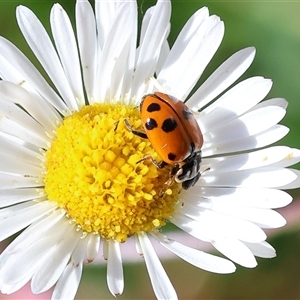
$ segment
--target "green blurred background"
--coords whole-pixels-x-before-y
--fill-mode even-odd
[[[207,6],[212,14],[218,14],[225,23],[225,35],[221,46],[200,81],[201,82],[218,66],[232,54],[240,49],[250,46],[256,46],[257,52],[254,62],[243,78],[258,75],[273,79],[274,84],[269,97],[285,97],[289,103],[287,115],[281,123],[290,127],[291,131],[279,144],[300,148],[300,22],[300,1],[199,1],[172,1],[172,27],[169,40],[172,44],[183,25],[194,12],[203,6]],[[278,256],[273,260],[258,259],[259,265],[254,269],[247,269],[238,266],[237,272],[231,275],[217,275],[202,271],[180,260],[173,260],[163,261],[164,266],[170,278],[174,285],[180,299],[300,299],[300,221],[300,212],[297,200],[300,194],[300,190],[296,190],[291,192],[295,199],[293,205],[282,211],[288,220],[288,225],[284,230],[274,231],[268,241],[276,248]],[[0,34],[10,40],[20,48],[35,64],[42,71],[35,58],[29,49],[18,28],[15,17],[15,9],[17,5],[22,4],[32,9],[42,21],[49,30],[49,15],[51,6],[58,1],[6,1],[0,0]],[[155,299],[148,277],[146,269],[143,263],[128,264],[124,265],[125,281],[125,291],[118,299]],[[85,268],[81,284],[76,299],[114,299],[107,290],[105,267],[92,265]],[[74,7],[75,1],[61,0],[61,4],[70,15],[71,20],[74,20]],[[140,17],[144,14],[147,8],[153,5],[156,1],[138,1]],[[23,298],[33,299],[33,296],[28,296],[24,294]],[[134,256],[136,250],[132,249]],[[14,300],[14,295],[9,298]]]

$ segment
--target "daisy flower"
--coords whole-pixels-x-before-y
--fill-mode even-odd
[[[250,78],[233,85],[253,61],[255,49],[251,47],[241,50],[230,57],[192,94],[193,88],[219,46],[224,34],[224,25],[218,16],[210,15],[206,7],[200,9],[188,20],[171,49],[167,41],[170,25],[171,1],[160,1],[144,13],[140,33],[137,26],[137,3],[133,1],[96,1],[94,10],[87,0],[78,0],[76,4],[76,30],[74,30],[66,13],[58,3],[51,10],[50,19],[53,42],[34,13],[24,6],[19,6],[16,13],[18,24],[28,44],[51,80],[50,85],[25,56],[7,39],[0,37],[0,139],[1,145],[0,156],[0,239],[5,239],[23,230],[0,255],[0,288],[2,293],[10,294],[18,290],[31,280],[32,293],[39,294],[55,286],[52,297],[56,299],[73,299],[79,286],[84,263],[92,263],[99,251],[107,262],[107,285],[113,295],[122,294],[124,286],[121,247],[129,239],[135,239],[136,251],[144,258],[155,295],[160,299],[177,299],[176,293],[152,245],[156,241],[192,265],[215,273],[230,273],[235,271],[235,263],[248,268],[256,267],[256,257],[275,257],[275,250],[267,243],[264,228],[276,228],[285,225],[285,219],[273,209],[290,204],[291,198],[283,189],[299,187],[298,171],[287,168],[299,161],[299,150],[283,146],[268,146],[284,137],[289,129],[277,123],[285,116],[287,101],[278,98],[262,101],[271,89],[272,81],[259,76]],[[142,160],[147,154],[160,161],[149,140],[141,138],[125,127],[126,119],[135,131],[143,129],[138,106],[143,96],[157,91],[169,94],[183,101],[194,113],[203,135],[201,177],[193,187],[184,190],[181,183],[174,183],[161,193],[169,179],[171,165],[159,169],[149,160]],[[224,257],[216,256],[188,246],[183,242],[170,239],[164,229],[166,223],[172,223],[186,234],[212,244]]]

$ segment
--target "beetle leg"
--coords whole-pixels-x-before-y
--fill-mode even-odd
[[[137,130],[132,129],[131,125],[130,125],[128,120],[126,118],[124,119],[125,125],[129,131],[130,131],[134,134],[142,138],[146,139],[148,138],[145,132],[144,132]]]
[[[158,168],[160,169],[164,168],[167,164],[166,162],[162,161],[158,162],[149,154],[150,155],[145,155],[143,158],[136,162],[138,163],[148,159],[150,159],[153,164]]]
[[[178,172],[180,168],[180,164],[176,163],[172,168],[170,172],[170,177],[175,177],[175,176]]]
[[[173,176],[171,177],[164,183],[163,187],[160,192],[159,196],[162,197],[163,197],[167,189],[172,185],[173,185],[174,181],[175,181],[175,177]]]
[[[172,168],[169,175],[169,179],[165,182],[162,189],[160,193],[160,196],[163,196],[166,190],[171,186],[172,186],[175,181],[175,177],[177,173],[180,168],[180,166],[179,164],[175,164]]]

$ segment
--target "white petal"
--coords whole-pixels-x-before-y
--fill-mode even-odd
[[[253,107],[257,104],[267,95],[270,90],[272,86],[272,80],[265,78],[261,76],[255,76],[246,79],[240,82],[236,85],[231,88],[218,99],[202,111],[204,116],[210,113],[219,107],[226,108],[236,113],[236,115],[240,115]],[[240,99],[241,96],[243,96],[243,100]]]
[[[146,235],[139,234],[138,236],[141,247],[145,260],[147,268],[152,285],[155,294],[157,299],[170,299],[174,300],[178,298],[175,291],[157,256],[149,239]]]
[[[138,235],[133,236],[135,237],[135,248],[137,253],[141,256],[143,256],[143,254],[140,243],[138,236]]]
[[[70,259],[70,263],[72,263],[76,268],[76,264],[83,263],[85,259],[88,245],[90,241],[90,239],[85,236],[82,236],[82,233],[84,232],[80,232],[81,236],[77,243],[73,252]]]
[[[59,116],[49,104],[32,89],[30,94],[25,88],[23,82],[22,87],[13,83],[5,81],[1,81],[0,84],[1,98],[12,102],[17,104],[26,110],[29,115],[30,115],[45,128],[44,130],[50,132],[56,128],[56,124],[55,122],[60,120]]]
[[[276,257],[276,252],[274,248],[268,243],[264,241],[263,241],[259,243],[246,243],[245,241],[245,244],[251,251],[255,256],[263,258],[271,258]]]
[[[142,18],[140,33],[139,42],[140,46],[143,42],[148,29],[148,27],[150,23],[152,17],[155,10],[155,5],[150,7],[145,11],[145,12]],[[137,55],[140,47],[138,45],[137,50]]]
[[[170,53],[170,48],[169,44],[167,40],[165,40],[162,45],[160,54],[159,59],[157,63],[155,73],[158,74],[160,74],[159,73],[163,67],[163,65],[165,62]]]
[[[1,100],[7,96],[2,92],[4,91],[0,89],[0,114],[8,118],[12,121],[13,121],[26,128],[26,130],[29,130],[34,134],[43,138],[47,141],[47,138],[45,134],[45,129],[37,122],[27,113],[17,105],[16,104]]]
[[[245,219],[256,224],[262,228],[278,228],[282,227],[286,225],[286,221],[278,212],[268,209],[249,208],[249,207],[245,209],[239,209],[232,207],[232,209],[228,211],[228,207],[224,208],[224,206],[220,208],[219,205],[217,208],[214,204],[213,210],[228,214],[229,215]]]
[[[283,98],[271,98],[273,99],[265,100],[259,103],[254,107],[250,110],[250,111],[255,109],[270,106],[277,106],[281,107],[286,110],[288,106],[288,101]]]
[[[60,227],[62,218],[66,215],[63,211],[56,210],[33,223],[20,234],[6,249],[9,254],[19,253],[23,251],[32,245],[32,244],[50,234],[52,229],[54,230]]]
[[[73,263],[69,263],[65,269],[64,270],[61,276],[55,286],[52,294],[51,299],[75,299],[75,296],[78,289],[82,274],[83,264],[79,263],[75,265]]]
[[[34,188],[25,188],[21,189],[0,190],[0,207],[10,206],[19,203],[30,200],[38,199],[42,200],[45,196],[43,192],[43,190]]]
[[[25,141],[20,138],[10,135],[1,131],[0,132],[0,137],[11,142],[18,144],[18,145],[29,149],[37,153],[40,153],[44,151],[40,148],[39,148],[36,146]],[[43,156],[41,156],[40,157],[43,161]],[[5,153],[6,155],[6,152],[2,152]]]
[[[201,25],[209,16],[209,12],[207,7],[203,7],[194,13],[189,19],[182,29],[172,47],[163,67],[162,72],[158,76],[159,81],[163,82],[167,82],[170,75],[173,75],[169,68],[172,70],[174,62],[180,60],[183,49],[185,49],[190,42],[193,37],[195,36]],[[141,33],[141,38],[143,35],[143,30]],[[144,18],[146,18],[146,14]]]
[[[208,104],[208,103],[220,94],[241,76],[248,68],[252,62],[254,58],[255,54],[255,47],[250,47],[239,51],[234,54],[230,57],[221,65],[214,72],[199,88],[191,97],[187,102],[188,106],[196,110],[197,110]]]
[[[111,1],[95,1],[95,11],[97,23],[98,38],[98,42],[100,49],[102,49],[106,39],[111,29],[112,24],[116,17],[116,11],[118,7],[117,3],[118,2],[113,0]]]
[[[130,2],[125,2],[127,3],[122,3],[123,7],[118,10],[116,16],[102,50],[101,57],[98,67],[97,77],[95,78],[96,82],[101,82],[101,84],[95,85],[94,97],[96,101],[101,102],[105,100],[110,96],[109,90],[110,92],[111,77],[106,75],[112,73],[116,64],[123,51],[125,46],[130,44],[130,39],[132,31],[134,16],[134,5]]]
[[[210,167],[210,170],[215,170],[221,172],[228,172],[237,170],[241,170],[252,169],[266,166],[271,165],[276,165],[276,167],[281,167],[281,164],[275,164],[289,158],[293,155],[290,148],[285,146],[275,146],[253,152],[221,157],[204,159],[202,160],[202,164]],[[300,160],[300,150],[298,154]]]
[[[51,203],[47,202],[35,203],[30,201],[30,202],[25,203],[28,207],[23,208],[21,204],[16,205],[6,209],[2,209],[1,212],[2,217],[0,221],[0,226],[2,229],[0,233],[0,240],[3,240],[29,225],[42,217],[46,214],[51,212],[56,206]],[[6,215],[5,212],[9,212]]]
[[[245,130],[243,117],[237,119],[237,117],[244,113],[264,98],[270,90],[272,86],[271,80],[260,77],[254,77],[242,81],[227,92],[216,101],[201,112],[199,116],[199,120],[202,133],[210,135],[212,131],[218,131],[228,124],[235,124],[238,122],[236,129],[241,127],[240,131]],[[247,113],[253,120],[252,124],[256,124],[257,121],[253,119],[257,115],[253,112]],[[265,111],[269,107],[257,109],[256,111],[259,112]]]
[[[170,19],[171,10],[171,6],[170,1],[163,1],[159,0],[153,9],[151,18],[148,25],[143,39],[139,49],[139,54],[137,58],[136,68],[134,76],[134,80],[132,86],[133,94],[136,94],[139,99],[142,95],[137,92],[140,86],[144,84],[145,79],[153,75],[156,68],[156,65],[159,58],[161,46],[166,38],[167,33]]]
[[[185,49],[182,49],[181,54],[179,59],[175,61],[172,65],[167,60],[166,65],[169,65],[166,73],[164,68],[157,80],[171,91],[173,95],[180,99],[184,100],[187,96],[199,78],[219,46],[224,34],[224,23],[216,16],[211,16],[206,19],[189,42]]]
[[[239,137],[233,141],[228,141],[220,142],[216,141],[212,144],[206,147],[205,143],[202,152],[203,157],[212,155],[229,153],[234,152],[238,152],[247,150],[251,150],[255,148],[259,148],[267,146],[274,143],[278,141],[288,134],[289,128],[282,125],[275,125],[269,129],[253,136],[249,136],[245,130],[244,135]],[[224,133],[229,133],[225,131]]]
[[[103,258],[106,260],[108,260],[108,256],[109,246],[108,241],[103,239]]]
[[[123,50],[120,54],[118,58],[115,62],[115,65],[112,72],[111,73],[111,80],[108,91],[107,96],[107,98],[114,99],[117,101],[121,99],[122,101],[123,99],[123,94],[122,96],[123,88],[123,82],[127,75],[128,76],[132,75],[132,73],[130,73],[130,75],[125,72],[128,63],[128,59],[130,48],[130,36],[126,44],[124,45]]]
[[[49,253],[51,254],[53,250],[61,240],[67,236],[71,229],[75,229],[67,222],[58,222],[41,238],[36,240],[23,249],[19,248],[21,251],[16,252],[12,252],[10,246],[8,246],[9,249],[4,251],[1,257],[0,265],[2,266],[1,270],[2,280],[4,284],[11,284],[16,283],[24,278],[28,276],[32,276],[37,267],[44,265],[46,259],[50,260],[55,258],[53,257],[48,257]],[[60,256],[56,256],[55,259],[59,259]]]
[[[15,284],[19,285],[23,281],[23,285],[31,278],[34,270],[39,262],[40,256],[38,252],[40,249],[39,244],[37,244],[35,249],[28,248],[32,251],[26,251],[25,249],[24,253],[7,256],[0,256],[6,259],[6,263],[1,270],[1,283],[4,285],[12,286]]]
[[[279,187],[282,189],[295,189],[299,188],[300,184],[300,171],[295,169],[287,169],[294,174],[295,178],[294,180],[288,183],[284,184],[281,186]]]
[[[0,172],[4,172],[18,174],[25,176],[42,177],[43,168],[35,166],[30,164],[31,163],[26,163],[15,158],[9,157],[5,155],[0,154],[0,159],[1,163],[0,168]]]
[[[76,1],[76,24],[78,44],[80,53],[82,71],[83,73],[84,84],[86,93],[89,100],[91,103],[93,96],[94,85],[94,81],[96,74],[97,65],[96,56],[97,51],[96,36],[96,27],[95,18],[92,7],[88,1]]]
[[[64,100],[72,111],[78,109],[75,97],[74,97],[67,79],[57,54],[49,37],[47,33],[41,23],[35,15],[27,8],[23,6],[18,6],[16,12],[18,24],[27,42],[34,53],[50,78],[62,96]]]
[[[74,96],[80,105],[84,105],[85,104],[82,84],[81,71],[78,53],[77,46],[74,34],[71,23],[66,13],[63,9],[59,4],[54,4],[51,11],[50,19],[52,32],[55,43],[59,56],[61,62],[68,82],[72,90]]]
[[[221,239],[212,242],[212,245],[219,251],[230,259],[239,264],[242,266],[249,268],[254,268],[257,264],[257,263],[254,256],[247,246],[246,246],[241,242],[237,240],[225,237]]]
[[[10,140],[1,136],[0,137],[0,145],[1,143],[0,153],[7,155],[7,156],[16,157],[20,160],[29,164],[37,166],[41,166],[41,162],[42,156],[41,154]]]
[[[80,239],[72,255],[69,263],[63,272],[57,283],[55,287],[51,299],[74,299],[79,285],[82,274],[83,264],[84,258],[88,241],[87,237],[86,238]]]
[[[15,122],[7,117],[4,117],[0,115],[0,131],[4,132],[5,133],[21,139],[28,142],[41,148],[47,149],[48,147],[48,141],[46,135],[41,136],[41,135],[34,132],[30,129],[25,127],[21,124],[19,124]]]
[[[87,245],[86,256],[86,261],[89,263],[93,261],[96,257],[99,251],[100,243],[100,236],[97,234],[90,234],[89,239],[89,241]]]
[[[62,120],[61,116],[50,103],[55,102],[52,100],[57,100],[62,103],[62,102],[49,86],[45,85],[53,95],[49,102],[37,92],[43,87],[42,82],[40,87],[34,88],[30,83],[31,78],[26,76],[35,76],[29,72],[29,74],[22,74],[22,66],[15,67],[12,63],[18,63],[14,61],[8,61],[7,57],[3,57],[0,53],[0,77],[4,80],[0,82],[1,88],[7,94],[11,96],[5,100],[19,104],[23,108],[41,124],[48,132],[52,132],[56,125],[58,123]],[[6,49],[6,44],[3,49],[5,50],[19,51],[16,49]],[[42,76],[35,70],[38,76],[37,82]],[[0,36],[0,48],[2,41]],[[23,63],[22,58],[20,63]],[[28,69],[31,71],[29,66]]]
[[[108,243],[108,251],[107,272],[107,279],[108,287],[111,293],[115,296],[122,294],[124,287],[124,283],[123,272],[121,256],[120,247],[119,243],[112,240],[111,239]]]
[[[28,283],[31,278],[31,274],[28,274],[27,276],[19,280],[19,281],[12,284],[1,284],[1,293],[4,294],[8,294],[8,295],[16,292],[22,288],[23,288],[26,283]]]
[[[295,148],[289,148],[289,153],[282,160],[275,164],[276,167],[286,167],[291,166],[297,164],[300,160],[300,150]]]
[[[283,207],[287,205],[292,202],[292,197],[287,193],[283,191],[275,189],[263,188],[243,188],[231,187],[227,188],[221,187],[206,187],[196,186],[187,191],[183,191],[182,195],[184,199],[188,199],[186,201],[194,203],[201,203],[201,208],[203,202],[204,204],[203,208],[211,208],[211,202],[216,203],[222,203],[225,205],[240,207],[244,207],[271,208],[276,208]],[[209,201],[209,204],[205,203],[205,202]]]
[[[208,227],[210,223],[204,218],[208,218],[213,223],[209,226],[213,226],[214,218],[216,219],[216,227],[219,222],[223,224],[220,233],[225,230],[232,232],[229,234],[238,238],[238,239],[250,242],[258,242],[265,239],[265,235],[263,232],[259,231],[257,227],[248,222],[245,223],[239,219],[247,220],[258,225],[259,227],[266,228],[278,228],[284,226],[286,223],[285,219],[277,212],[269,209],[261,208],[255,208],[247,206],[241,206],[220,201],[215,201],[211,200],[209,205],[210,210],[222,214],[219,216],[209,215],[213,213],[206,210],[202,212],[202,199],[191,201],[191,199],[187,199],[184,206],[181,211],[192,218],[201,222],[207,222]],[[228,227],[232,221],[232,228]],[[242,237],[244,232],[246,237]],[[208,206],[206,202],[204,205]],[[248,240],[252,238],[252,241]]]
[[[28,187],[38,187],[42,186],[42,182],[39,181],[37,177],[34,177],[18,176],[5,173],[0,173],[0,190],[3,190]]]
[[[35,271],[31,281],[31,286],[32,292],[36,294],[44,292],[51,288],[58,280],[61,275],[66,267],[67,264],[74,249],[80,238],[81,233],[77,232],[73,226],[69,224],[65,225],[70,227],[69,232],[59,239],[59,241],[53,244],[53,245],[49,251],[44,257]]]
[[[223,21],[220,21],[218,17],[212,15],[212,18],[215,17],[217,22],[204,39],[200,50],[196,50],[193,59],[193,63],[189,64],[186,64],[184,69],[179,73],[181,76],[182,84],[175,85],[174,88],[177,88],[177,91],[174,91],[175,95],[179,95],[179,99],[186,99],[187,97],[194,87],[202,74],[215,53],[220,45],[224,35],[224,25]]]
[[[135,8],[133,14],[134,12],[133,19],[133,26],[130,39],[129,43],[130,42],[131,43],[127,57],[127,64],[125,70],[126,71],[122,71],[122,75],[124,72],[124,75],[122,83],[122,89],[121,93],[124,100],[124,103],[128,104],[128,103],[132,104],[134,102],[131,96],[134,96],[131,94],[132,90],[132,83],[134,75],[135,70],[136,50],[136,49],[138,30],[136,25],[138,21],[137,20],[138,16],[137,15],[137,8]],[[137,4],[136,2],[132,3],[136,6]],[[139,98],[138,101],[140,100]]]
[[[216,143],[229,142],[233,141],[260,133],[270,128],[282,120],[286,112],[283,108],[276,106],[270,106],[268,107],[264,107],[250,112],[236,119],[230,121],[224,119],[222,122],[219,118],[220,124],[223,124],[223,126],[215,126],[214,125],[215,129],[209,129],[209,131],[205,133],[203,137],[205,142],[205,147],[209,147],[211,144]]]
[[[106,97],[111,97],[117,100],[121,99],[124,103],[128,103],[131,97],[131,93],[132,81],[135,68],[135,62],[137,39],[137,5],[136,1],[128,1],[126,4],[126,9],[130,9],[130,14],[127,14],[128,18],[126,22],[126,26],[131,26],[130,32],[128,40],[124,45],[124,48],[121,52],[121,54],[115,62],[116,64],[111,75],[112,81],[109,85],[109,93]],[[122,6],[124,2],[120,1],[96,1],[95,8],[97,22],[98,38],[98,57],[102,59],[100,54],[103,49],[106,42],[109,39],[112,39],[108,36],[114,34],[112,28],[116,22],[119,22],[118,13],[124,14],[124,9]],[[121,38],[115,37],[117,43],[123,39],[123,35]],[[94,86],[98,86],[98,81],[96,81]],[[123,47],[117,44],[117,48],[121,48]]]
[[[24,202],[17,205],[12,206],[8,207],[5,208],[0,210],[0,217],[2,217],[2,220],[0,220],[1,221],[5,221],[3,220],[13,215],[17,212],[21,211],[21,210],[30,208],[36,205],[37,204],[33,201],[27,201],[29,202]],[[49,201],[45,201],[46,205],[49,204]]]
[[[201,223],[190,218],[184,215],[178,213],[173,215],[170,219],[170,221],[178,227],[192,236],[203,241],[210,242],[215,238],[220,236],[219,232],[217,232],[212,228],[205,226],[205,224]]]
[[[10,62],[14,67],[12,71],[14,74],[16,68],[23,76],[17,80],[10,80],[18,85],[19,84],[28,81],[35,89],[41,95],[58,110],[61,114],[65,115],[68,110],[67,106],[64,103],[49,85],[46,81],[32,64],[14,45],[7,40],[0,36],[0,59],[3,64],[3,60]],[[5,72],[9,72],[9,70],[1,70],[1,73]]]
[[[186,202],[184,206],[180,209],[180,213],[185,215],[195,220],[198,230],[207,228],[207,233],[211,240],[215,239],[219,236],[225,235],[239,239],[244,241],[253,242],[258,242],[262,241],[266,239],[266,235],[262,229],[250,222],[243,219],[243,215],[236,214],[228,215],[221,210],[214,210],[214,206],[211,210],[199,208]],[[190,221],[190,227],[195,223]]]
[[[223,274],[231,273],[235,271],[235,265],[231,262],[223,258],[200,251],[184,245],[173,240],[169,239],[165,236],[156,232],[153,236],[158,239],[161,244],[175,254],[189,263],[195,266],[204,270],[216,273]]]
[[[209,171],[205,172],[197,184],[198,185],[212,186],[229,187],[263,187],[272,188],[281,187],[290,183],[294,181],[298,176],[288,169],[276,168],[261,168],[256,170],[245,170],[233,172],[222,173],[216,172],[209,173]]]

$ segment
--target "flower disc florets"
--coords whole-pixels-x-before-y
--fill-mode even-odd
[[[57,129],[56,136],[46,154],[46,165],[45,190],[50,200],[57,202],[60,207],[66,210],[68,216],[72,219],[86,232],[98,232],[102,237],[123,242],[131,235],[142,231],[151,231],[155,228],[165,225],[165,220],[174,211],[174,203],[178,201],[179,186],[175,185],[162,196],[161,192],[163,185],[169,178],[169,168],[160,170],[152,164],[151,160],[145,160],[138,163],[145,155],[151,154],[155,159],[159,160],[149,141],[136,136],[125,127],[124,121],[125,117],[134,128],[142,128],[138,110],[133,106],[127,106],[119,104],[95,104],[91,106],[85,106],[81,110],[66,118]]]

